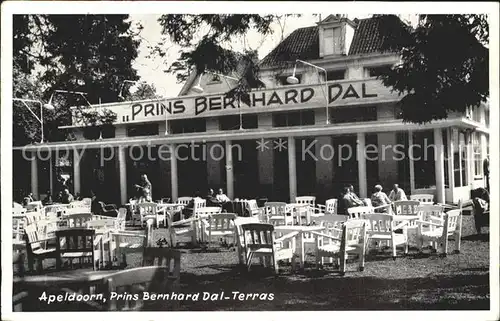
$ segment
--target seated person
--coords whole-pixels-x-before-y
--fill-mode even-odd
[[[220,203],[222,203],[230,202],[230,199],[224,193],[222,188],[221,187],[218,191],[218,195],[217,193],[216,198]]]
[[[350,188],[351,187],[345,187],[344,190],[343,203],[345,207],[345,210],[347,213],[347,209],[353,207],[364,206],[365,204],[357,197],[355,193],[351,193]]]
[[[50,191],[47,191],[46,196],[42,201],[43,206],[44,205],[48,205],[53,204],[52,196]]]
[[[221,202],[215,197],[213,189],[210,188],[208,191],[206,198],[205,196],[206,201],[206,205],[207,207],[214,206],[221,206]]]
[[[381,185],[376,185],[374,189],[376,191],[372,194],[371,198],[372,206],[375,207],[381,206],[383,205],[387,205],[391,203],[390,199],[388,197],[382,190],[383,189]],[[389,211],[388,210],[388,208],[382,208],[375,211],[382,213]]]
[[[182,212],[184,219],[188,219],[189,218],[193,215],[193,211],[195,202],[195,199],[202,199],[201,197],[201,193],[197,192],[196,191],[195,196],[183,209]],[[174,215],[174,221],[180,220],[180,213]]]
[[[389,195],[389,200],[390,198],[391,202],[398,201],[406,201],[407,199],[406,195],[403,189],[399,188],[398,184],[394,184],[392,189]]]
[[[73,195],[71,195],[68,189],[65,189],[62,194],[61,201],[61,203],[65,204],[69,204],[74,201],[74,199]]]

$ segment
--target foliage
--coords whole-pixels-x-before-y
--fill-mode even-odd
[[[45,101],[51,100],[56,109],[54,113],[44,110],[45,140],[55,141],[68,139],[70,131],[58,130],[58,126],[69,125],[72,117],[69,106],[75,106],[82,111],[89,103],[94,104],[118,101],[119,92],[124,80],[138,80],[137,71],[132,68],[132,62],[137,57],[139,41],[133,31],[133,26],[126,15],[14,15],[13,55],[14,65],[14,97],[34,99]],[[36,130],[38,122],[25,108],[14,108],[14,141],[16,145],[39,141],[39,135]],[[113,122],[117,116],[107,112],[98,114],[88,110],[79,114],[83,122],[91,124],[104,124]],[[56,89],[88,93],[85,98],[77,94],[55,93]],[[139,31],[140,26],[136,26]]]
[[[240,73],[241,79],[239,86],[242,91],[246,88],[257,88],[263,86],[262,82],[258,80],[258,58],[255,50],[247,50],[243,52],[234,52],[230,45],[231,41],[238,37],[243,37],[251,30],[256,30],[263,35],[268,35],[273,32],[272,23],[276,22],[281,16],[272,15],[242,14],[229,14],[217,15],[211,14],[209,15],[162,15],[159,19],[163,34],[170,36],[171,41],[181,46],[180,58],[169,66],[167,72],[176,74],[178,82],[185,82],[191,71],[195,70],[199,73],[209,71],[228,75],[235,71]],[[208,31],[197,41],[194,36],[205,29]],[[153,50],[159,51],[159,47]]]
[[[156,91],[156,87],[152,84],[147,83],[143,82],[140,82],[137,86],[134,91],[130,92],[129,87],[128,89],[125,85],[123,91],[127,93],[122,96],[124,96],[124,100],[129,101],[142,100],[159,98]]]
[[[402,29],[400,33],[394,33],[384,32],[388,35],[384,50],[395,50],[401,53],[401,63],[391,69],[380,76],[384,84],[405,95],[400,102],[404,121],[420,123],[446,118],[450,111],[465,112],[468,106],[476,106],[485,101],[489,95],[489,52],[487,47],[489,39],[487,17],[483,15],[423,15],[418,26],[414,29],[410,28]]]

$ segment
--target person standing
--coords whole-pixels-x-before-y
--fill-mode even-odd
[[[151,202],[152,200],[152,185],[148,178],[146,174],[142,174],[141,177],[140,183],[135,185],[136,188],[138,188],[141,196],[139,199],[139,202]]]
[[[389,198],[391,202],[398,201],[406,201],[407,199],[406,195],[403,189],[399,188],[399,186],[398,184],[394,184],[389,196]]]
[[[488,156],[484,159],[483,164],[483,171],[486,182],[485,181],[486,188],[489,192],[490,191],[489,176],[490,176],[489,167],[489,156]]]

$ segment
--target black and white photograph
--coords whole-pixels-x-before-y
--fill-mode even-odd
[[[2,259],[2,313],[7,321],[33,317],[96,318],[81,312],[142,311],[149,320],[171,316],[159,312],[246,311],[277,312],[261,318],[289,318],[295,311],[346,313],[342,318],[361,317],[393,318],[390,311],[411,311],[413,318],[468,320],[499,320],[499,208],[498,203],[499,9],[498,3],[217,2],[8,1],[2,5],[2,105],[1,109]],[[212,318],[232,318],[232,314],[214,314]]]

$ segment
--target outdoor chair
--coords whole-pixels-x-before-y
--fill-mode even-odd
[[[360,206],[358,207],[352,207],[347,209],[348,214],[350,219],[358,219],[362,218],[362,215],[365,214],[369,214],[374,213],[374,208],[370,206]]]
[[[325,201],[325,205],[319,204],[315,205],[318,207],[320,213],[328,215],[329,214],[337,214],[337,199],[333,198]]]
[[[235,235],[236,237],[234,220],[237,218],[236,214],[230,213],[220,213],[211,215],[206,219],[201,220],[203,228],[202,227],[203,238],[207,243],[207,247],[210,248],[214,237],[224,242],[222,244],[228,244],[226,239],[231,236],[232,240],[232,244],[235,244]]]
[[[87,226],[87,222],[91,221],[93,218],[93,214],[89,213],[81,213],[77,214],[72,214],[64,215],[62,219],[67,221],[67,227],[70,228],[84,228]]]
[[[394,216],[390,214],[377,213],[375,214],[365,214],[362,218],[366,220],[367,224],[367,241],[376,241],[379,245],[381,241],[388,241],[392,250],[392,256],[395,261],[397,255],[396,251],[396,247],[400,245],[405,245],[404,252],[406,255],[408,252],[408,238],[406,233],[400,234],[395,232],[396,226],[394,219]]]
[[[192,197],[178,197],[177,202],[175,203],[183,205],[188,205],[192,199]]]
[[[301,204],[305,204],[309,205],[314,208],[316,207],[316,197],[314,196],[299,196],[295,198],[295,203]]]
[[[444,222],[444,207],[441,205],[422,204],[419,206],[419,210],[420,216],[422,221],[429,222],[437,223],[438,224]],[[434,231],[437,227],[434,225],[427,225],[422,223],[420,227],[423,233]],[[430,242],[432,247],[437,250],[437,242]]]
[[[349,218],[347,215],[336,215],[332,214],[330,215],[326,215],[319,217],[312,217],[310,225],[313,226],[320,226],[326,229],[330,229],[334,228],[337,231],[341,230],[342,226]],[[309,232],[302,232],[302,247],[304,250],[306,245],[315,245],[316,239],[315,235]],[[340,233],[338,233],[338,237],[340,237]]]
[[[150,202],[145,202],[137,204],[137,208],[139,212],[141,219],[141,226],[145,226],[146,223],[148,219],[152,219],[156,221],[157,228],[161,227],[160,226],[160,222],[162,222],[165,227],[166,225],[166,215],[164,211],[158,211],[158,206],[156,203]]]
[[[245,224],[241,225],[242,234],[244,245],[245,255],[248,271],[250,271],[253,258],[264,258],[264,265],[265,263],[265,258],[271,258],[275,273],[279,273],[279,267],[278,262],[281,260],[290,260],[294,269],[295,265],[295,258],[294,254],[296,237],[300,232],[292,232],[279,238],[275,239],[274,230],[274,226],[270,224],[252,223],[254,224]]]
[[[435,223],[436,218],[429,221],[417,221],[418,225],[417,233],[418,245],[419,250],[421,250],[425,241],[435,242],[439,245],[440,251],[443,256],[447,256],[448,244],[448,240],[450,236],[453,236],[455,241],[455,253],[460,253],[460,247],[462,223],[462,208],[458,209],[452,210],[444,213],[444,220],[439,223]],[[424,226],[432,226],[435,228],[431,230],[425,230]]]
[[[26,243],[24,239],[25,235],[25,233],[24,229],[25,223],[23,219],[19,218],[13,218],[13,237],[12,241],[13,245],[13,249],[14,253],[22,252],[26,247]]]
[[[110,260],[115,262],[119,261],[121,265],[125,266],[127,265],[126,256],[130,253],[142,253],[145,248],[151,245],[152,241],[153,225],[152,220],[149,220],[146,224],[146,231],[112,231],[109,235],[109,240],[103,240],[103,242],[110,244]]]
[[[53,237],[47,237],[45,233],[38,231],[36,224],[27,224],[24,228],[26,237],[25,239],[26,243],[27,259],[28,263],[28,267],[30,271],[34,271],[33,267],[34,263],[38,263],[36,268],[37,272],[41,272],[43,268],[43,260],[47,258],[56,258],[56,250],[55,246],[50,246],[48,242],[57,240]]]
[[[417,194],[413,195],[410,195],[410,200],[413,201],[419,201],[421,205],[426,204],[434,204],[434,195],[432,194]]]
[[[73,266],[73,259],[79,259],[80,267],[85,259],[91,259],[94,270],[96,270],[95,252],[94,251],[96,246],[100,240],[96,240],[95,235],[95,230],[87,229],[78,229],[73,229],[56,231],[56,266],[59,271],[62,267],[63,261],[65,259],[69,260],[71,267]]]
[[[159,301],[164,309],[165,302],[172,302],[174,308],[177,300],[148,300],[143,296],[146,294],[150,295],[157,294],[167,294],[178,293],[180,280],[180,264],[177,269],[173,270],[169,267],[149,266],[130,269],[118,272],[112,275],[107,278],[107,297],[110,298],[108,311],[132,311],[159,310],[154,305],[158,306]],[[130,300],[125,300],[110,296],[113,293],[121,293],[133,296],[136,295],[138,299]]]
[[[264,206],[264,212],[265,218],[267,223],[274,225],[293,225],[293,218],[291,215],[287,215],[286,210],[286,203],[282,202],[266,202]]]
[[[490,214],[489,208],[489,204],[484,200],[477,197],[475,197],[472,201],[472,215],[473,213],[475,227],[477,234],[481,234],[483,226],[484,227],[489,226]]]
[[[204,242],[205,242],[205,233],[203,221],[207,219],[212,215],[219,214],[223,211],[221,207],[213,206],[205,207],[207,206],[203,207],[199,207],[195,209],[194,217],[196,218],[196,227],[197,231],[196,233],[199,238],[199,241]]]
[[[331,228],[326,229],[321,232],[311,232],[316,237],[316,267],[323,266],[325,257],[329,257],[337,260],[337,264],[342,275],[345,275],[346,269],[346,262],[349,255],[357,255],[359,260],[359,270],[364,271],[366,236],[366,220],[351,219],[344,223],[341,229]]]
[[[397,201],[393,202],[393,214],[398,215],[402,215],[419,216],[420,214],[419,208],[420,202],[418,201],[411,200],[409,201]],[[418,227],[418,223],[415,221],[411,221],[403,227],[404,233],[408,234],[408,230],[411,230],[413,233]]]

